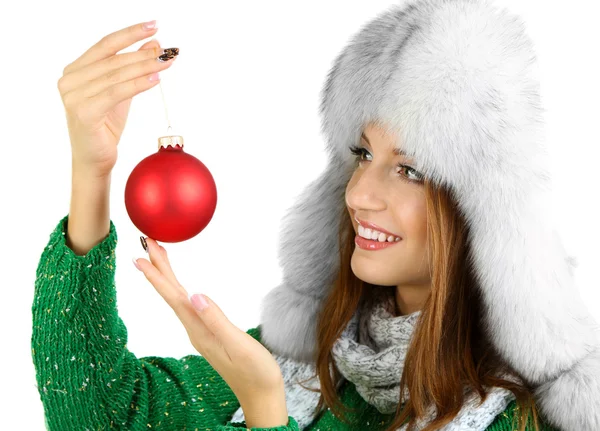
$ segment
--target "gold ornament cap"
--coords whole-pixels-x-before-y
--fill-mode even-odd
[[[178,147],[183,148],[183,137],[178,135],[170,135],[168,136],[163,136],[159,138],[158,139],[158,144],[159,142],[158,148],[166,148],[170,146],[175,149],[175,146],[180,146]]]

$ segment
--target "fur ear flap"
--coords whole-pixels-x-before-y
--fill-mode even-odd
[[[316,328],[318,315],[339,268],[339,253],[338,234],[343,211],[347,211],[344,198],[346,185],[352,173],[338,158],[331,157],[325,171],[305,188],[294,205],[285,213],[281,226],[278,254],[280,265],[283,269],[283,282],[266,295],[261,305],[261,337],[265,346],[274,353],[302,362],[313,362],[316,350]]]
[[[600,349],[597,345],[595,350],[591,351],[588,355],[579,361],[569,370],[562,373],[556,378],[541,384],[535,391],[535,398],[542,414],[545,418],[565,431],[593,431],[600,430]]]

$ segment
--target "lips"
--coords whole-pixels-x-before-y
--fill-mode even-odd
[[[355,235],[355,242],[356,246],[362,249],[374,251],[377,250],[382,250],[393,246],[402,242],[401,240],[389,242],[390,241],[383,242],[371,240],[364,238],[359,235]]]

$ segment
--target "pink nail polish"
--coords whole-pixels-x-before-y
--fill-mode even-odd
[[[156,22],[156,20],[154,20],[147,22],[143,23],[143,29],[146,30],[151,30],[156,28],[157,27]]]
[[[137,260],[136,258],[132,258],[133,263],[137,269],[141,271],[142,270],[138,263],[137,264]]]
[[[190,299],[192,304],[196,309],[201,311],[202,310],[209,306],[206,300],[202,294],[193,294]]]

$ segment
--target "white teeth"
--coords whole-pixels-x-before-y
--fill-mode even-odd
[[[376,240],[380,242],[396,242],[401,239],[392,235],[387,236],[383,233],[369,228],[365,228],[359,224],[358,227],[358,235],[367,239]]]
[[[377,240],[378,236],[379,236],[379,232],[376,231],[372,229],[366,229],[366,231],[370,232],[370,239],[373,240]]]

